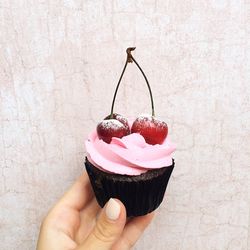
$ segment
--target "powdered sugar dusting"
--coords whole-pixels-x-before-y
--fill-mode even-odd
[[[137,117],[136,120],[136,121],[140,123],[143,122],[149,121],[153,121],[153,117],[150,115],[141,115]]]
[[[123,116],[118,114],[116,116],[117,121],[118,120],[125,125],[126,124],[128,124],[128,120]]]
[[[142,114],[144,115],[141,115],[137,118],[136,119],[138,125],[142,125],[150,121],[150,122],[152,121],[154,125],[158,127],[158,128],[162,127],[166,127],[168,125],[163,121],[159,120],[156,118],[152,116],[147,114]]]
[[[104,120],[97,125],[100,126],[105,129],[109,130],[110,129],[115,129],[113,130],[123,128],[124,126],[121,122],[115,119],[107,119],[109,120]]]

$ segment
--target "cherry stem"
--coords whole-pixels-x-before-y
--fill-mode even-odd
[[[146,82],[150,95],[151,102],[152,116],[155,116],[154,105],[153,97],[151,88],[147,78],[145,74],[142,69],[132,55],[131,54],[131,58],[135,63],[141,72]]]
[[[128,63],[128,61],[127,59],[123,69],[117,85],[115,91],[113,98],[111,109],[110,119],[113,119],[113,115],[114,105],[118,89],[122,78]]]
[[[126,49],[127,55],[127,59],[126,61],[120,77],[117,85],[115,91],[113,98],[111,109],[111,112],[110,119],[113,119],[113,115],[114,105],[116,97],[120,84],[121,81],[125,71],[128,63],[130,63],[134,62],[141,72],[145,80],[150,94],[151,104],[152,112],[152,116],[155,116],[154,106],[153,97],[150,85],[146,76],[142,69],[134,58],[131,53],[131,51],[135,50],[135,47],[130,47]]]

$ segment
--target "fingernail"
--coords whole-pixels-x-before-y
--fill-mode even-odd
[[[108,202],[105,210],[106,216],[111,220],[117,220],[120,214],[120,209],[121,211],[120,205],[116,200],[111,198]]]

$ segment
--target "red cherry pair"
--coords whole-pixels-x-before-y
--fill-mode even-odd
[[[163,143],[163,142],[167,136],[168,132],[168,128],[166,123],[155,118],[154,113],[154,106],[152,92],[146,76],[141,68],[137,62],[133,57],[131,53],[135,48],[127,48],[127,59],[115,91],[112,103],[111,111],[111,115],[107,117],[97,125],[97,131],[98,137],[107,143],[111,142],[112,137],[116,137],[121,138],[131,133],[138,133],[142,135],[147,143],[152,145],[159,144]],[[137,66],[143,75],[147,85],[150,95],[152,112],[152,116],[139,116],[133,123],[130,131],[129,125],[127,119],[121,115],[114,113],[113,112],[116,95],[122,78],[125,71],[128,63],[132,63],[133,61]]]
[[[99,123],[97,127],[97,131],[98,137],[107,143],[111,143],[112,137],[116,137],[121,138],[132,133],[138,133],[142,135],[147,143],[152,145],[159,144],[163,143],[168,133],[168,128],[166,123],[155,118],[151,116],[140,116],[134,121],[130,130],[127,119],[119,114],[113,114],[113,118],[108,117],[104,120]]]

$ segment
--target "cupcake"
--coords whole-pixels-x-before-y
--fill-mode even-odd
[[[173,145],[168,137],[168,127],[166,123],[160,120],[155,117],[153,98],[151,89],[147,79],[141,68],[130,52],[136,48],[127,48],[127,59],[116,88],[112,104],[110,115],[98,124],[96,129],[89,135],[85,143],[87,155],[85,161],[85,165],[94,193],[99,204],[102,208],[110,198],[116,198],[122,201],[126,208],[128,217],[144,215],[153,211],[159,206],[163,199],[167,185],[175,164],[172,155],[175,149],[175,145]],[[128,63],[135,63],[143,75],[148,87],[151,99],[152,115],[142,115],[130,122],[123,116],[113,112],[116,95],[122,78]]]

